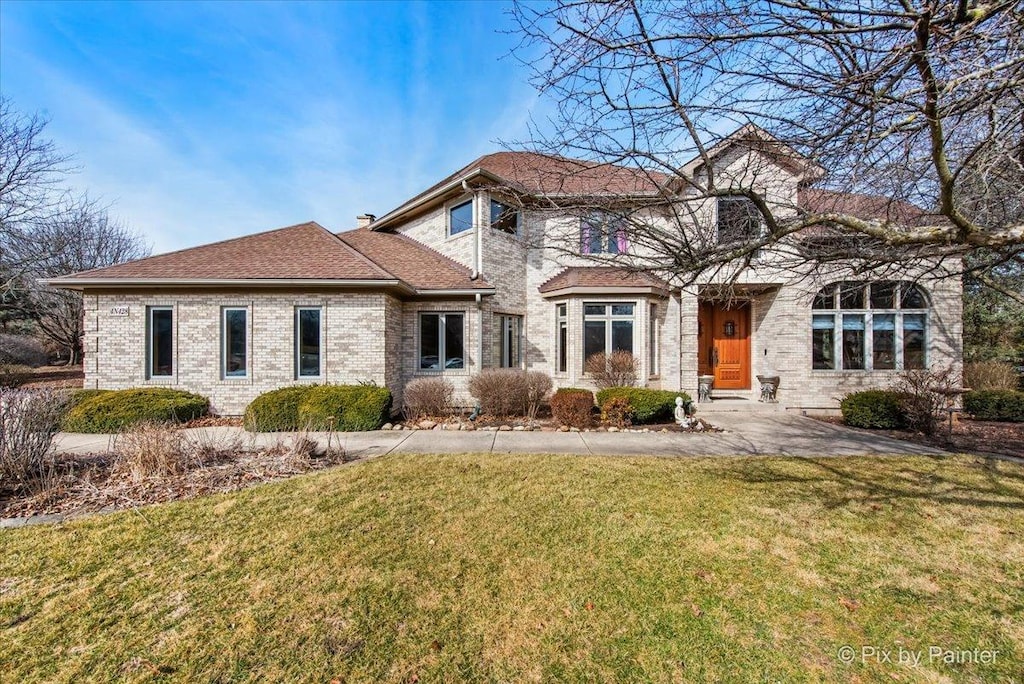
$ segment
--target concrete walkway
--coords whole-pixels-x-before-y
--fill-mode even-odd
[[[763,455],[832,456],[871,454],[943,454],[940,450],[781,412],[745,413],[736,412],[707,415],[706,419],[725,432],[707,433],[507,432],[481,430],[469,432],[443,431],[382,431],[334,434],[335,445],[340,443],[350,457],[360,458],[392,453],[535,453],[676,456],[718,455],[723,456]],[[292,439],[287,433],[247,433],[239,427],[190,428],[186,432],[193,438],[226,446],[236,442],[240,446],[268,446]],[[57,452],[85,454],[111,451],[114,441],[111,436],[62,433],[54,440]],[[310,437],[326,446],[326,433],[311,433]]]

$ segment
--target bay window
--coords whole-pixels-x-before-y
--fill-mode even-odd
[[[556,304],[556,370],[560,373],[567,373],[568,349],[568,332],[567,303]]]
[[[584,303],[584,365],[590,356],[600,353],[609,354],[616,351],[624,351],[632,354],[634,350],[634,303]]]

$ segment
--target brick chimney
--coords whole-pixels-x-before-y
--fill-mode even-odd
[[[357,223],[357,228],[364,228],[368,226],[376,219],[375,215],[367,213],[356,217]]]

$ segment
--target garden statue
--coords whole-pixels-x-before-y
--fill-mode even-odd
[[[695,411],[692,402],[684,402],[683,397],[677,396],[675,400],[675,405],[674,414],[675,420],[681,427],[688,428],[692,425],[692,417]]]

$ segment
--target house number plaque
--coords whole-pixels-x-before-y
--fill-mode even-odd
[[[124,317],[129,316],[129,306],[125,305],[121,305],[117,306],[110,306],[110,315],[115,316]]]

